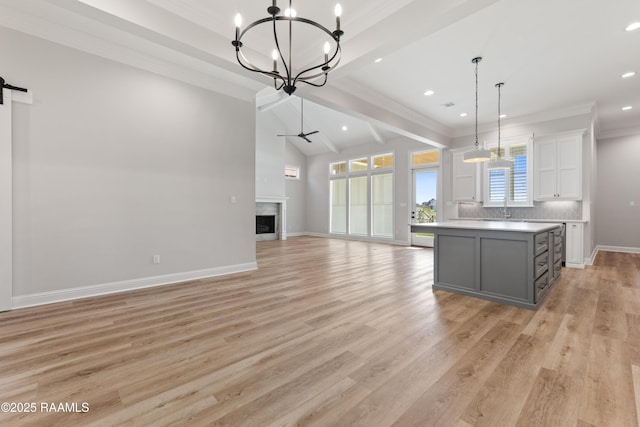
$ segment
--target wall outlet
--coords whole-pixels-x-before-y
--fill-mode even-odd
[[[636,206],[636,202],[634,201],[630,201],[629,204],[630,207],[634,207]]]
[[[236,196],[231,196],[230,201],[232,204],[236,204],[237,202]]]
[[[152,260],[153,264],[160,264],[160,255],[153,255],[153,256]]]

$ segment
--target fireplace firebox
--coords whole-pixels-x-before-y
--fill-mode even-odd
[[[256,215],[256,234],[271,234],[276,232],[275,225],[275,215]]]

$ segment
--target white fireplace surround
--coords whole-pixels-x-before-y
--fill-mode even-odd
[[[276,219],[278,222],[276,226],[277,239],[282,240],[287,240],[286,223],[286,202],[289,197],[276,197],[262,196],[260,197],[256,197],[256,204],[261,203],[267,203],[276,204],[279,206],[278,213]]]

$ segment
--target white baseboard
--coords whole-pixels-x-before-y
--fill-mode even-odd
[[[257,263],[255,262],[241,264],[165,275],[142,278],[75,288],[17,296],[12,297],[12,309],[22,308],[65,301],[146,288],[167,285],[193,280],[213,277],[230,274],[248,271],[257,269]]]
[[[593,265],[594,262],[598,251],[597,245],[593,250],[590,257],[586,258],[585,259],[585,265]]]
[[[565,267],[570,268],[583,269],[585,268],[585,264],[581,264],[575,263],[566,262],[565,265]]]
[[[309,232],[304,233],[296,233],[295,236],[306,236],[337,239],[343,240],[360,241],[374,243],[379,243],[395,245],[402,246],[410,246],[409,242],[391,239],[378,238],[370,237],[348,236],[344,235],[332,234]],[[295,234],[289,234],[289,236],[293,236]]]
[[[640,248],[629,247],[617,246],[613,246],[597,245],[596,248],[596,252],[599,251],[620,252],[629,253],[640,253]]]
[[[287,237],[296,237],[305,236],[309,235],[309,233],[303,232],[288,232],[287,235]]]
[[[590,258],[585,259],[585,263],[592,266],[599,251],[612,252],[635,253],[640,253],[640,248],[629,247],[617,246],[597,245],[592,254]]]

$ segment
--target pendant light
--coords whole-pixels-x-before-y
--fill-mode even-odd
[[[501,170],[508,169],[511,167],[511,163],[508,159],[501,158],[501,144],[500,146],[501,138],[501,126],[500,128],[501,110],[500,108],[501,104],[501,87],[505,85],[503,82],[495,84],[495,87],[498,88],[498,158],[489,162],[488,167],[489,170]]]
[[[475,65],[475,148],[477,149],[465,153],[464,156],[463,161],[467,163],[473,163],[484,162],[490,160],[491,156],[490,151],[479,147],[478,136],[478,64],[482,59],[482,57],[476,57],[471,60]]]

